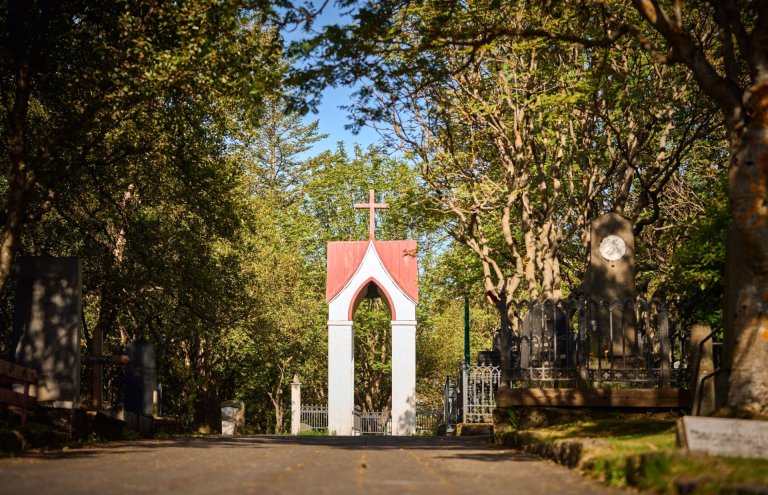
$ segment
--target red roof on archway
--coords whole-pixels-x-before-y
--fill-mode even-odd
[[[418,291],[417,244],[415,240],[375,241],[333,241],[328,243],[326,291],[326,302],[330,302],[346,285],[355,273],[361,263],[370,242],[373,242],[375,248],[387,271],[396,283],[414,302],[418,302]]]

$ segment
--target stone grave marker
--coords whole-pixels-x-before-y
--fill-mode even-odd
[[[232,400],[222,402],[221,407],[222,435],[229,436],[238,435],[244,433],[245,413],[245,404],[241,401]]]
[[[55,407],[72,408],[78,407],[80,394],[80,337],[82,290],[82,267],[80,259],[75,257],[20,257],[19,261],[18,278],[14,302],[14,340],[15,359],[18,364],[37,370],[38,382],[33,393],[39,402],[47,402]]]
[[[596,302],[604,301],[611,302],[618,300],[623,302],[636,299],[635,272],[635,255],[634,236],[631,222],[619,214],[611,212],[599,217],[592,222],[590,260],[585,280],[582,289],[590,299]],[[598,324],[600,331],[600,351],[611,349],[614,356],[634,355],[635,329],[633,311],[615,306],[608,308],[600,306]],[[611,338],[611,321],[614,329]]]
[[[747,458],[757,458],[768,459],[768,421],[721,418],[685,416],[678,423],[678,439],[682,447],[692,452],[700,452],[712,455]]]
[[[125,419],[128,426],[145,435],[151,434],[154,426],[154,415],[157,384],[156,353],[154,345],[143,339],[139,339],[128,346],[126,352],[129,358],[125,371],[124,388],[123,386],[124,397]]]
[[[710,416],[717,410],[717,399],[715,383],[715,366],[713,356],[713,340],[711,334],[711,328],[707,325],[692,325],[690,332],[692,379],[693,401],[692,408],[692,415],[699,416]]]
[[[130,358],[125,370],[124,393],[125,411],[152,418],[154,412],[154,403],[157,386],[156,353],[154,345],[141,338],[127,347],[127,354]]]

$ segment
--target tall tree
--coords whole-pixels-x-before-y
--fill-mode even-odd
[[[307,152],[317,143],[328,136],[319,132],[319,121],[314,121],[304,125],[300,114],[287,108],[285,96],[275,95],[267,99],[259,109],[259,124],[251,134],[244,135],[238,146],[240,160],[245,166],[252,183],[251,192],[255,195],[279,196],[281,204],[287,206],[301,199],[311,172]]]
[[[307,261],[306,248],[313,234],[311,217],[301,210],[312,171],[310,158],[300,156],[324,136],[318,133],[318,122],[303,124],[300,115],[285,108],[284,99],[277,95],[267,99],[259,111],[258,125],[247,129],[233,145],[234,158],[243,169],[247,179],[248,206],[237,248],[246,283],[244,295],[251,305],[247,318],[233,331],[230,342],[237,343],[231,350],[237,362],[260,368],[258,372],[240,372],[238,393],[256,408],[261,404],[254,397],[267,397],[272,411],[261,413],[275,418],[272,425],[259,425],[267,431],[284,432],[286,416],[285,411],[287,385],[295,374],[301,375],[305,400],[322,395],[325,381],[317,376],[319,367],[314,363],[324,363],[325,338],[322,301],[323,287],[317,273]]]
[[[729,372],[729,406],[752,414],[768,416],[768,404],[764,399],[768,391],[768,370],[764,365],[768,360],[768,51],[764,48],[768,42],[768,3],[762,0],[733,2],[714,0],[686,6],[681,1],[633,0],[633,4],[641,19],[638,23],[629,18],[622,19],[625,26],[631,26],[637,39],[660,63],[684,65],[694,77],[697,85],[719,109],[725,125],[730,151],[729,194],[734,226],[741,241],[727,253],[729,266],[745,265],[747,273],[727,287],[730,303],[725,307],[734,313],[726,315],[726,321],[732,322],[726,333],[726,367]]]
[[[485,292],[499,312],[504,333],[509,331],[510,302],[522,293],[529,299],[555,299],[563,296],[563,265],[572,287],[583,277],[591,220],[605,211],[620,211],[634,221],[636,233],[660,221],[664,191],[682,163],[695,163],[696,141],[713,133],[712,110],[690,93],[689,75],[679,70],[655,67],[649,55],[625,42],[621,53],[595,43],[586,48],[565,36],[547,41],[538,26],[547,19],[555,23],[558,14],[574,14],[565,7],[548,8],[430,2],[406,3],[364,3],[349,26],[329,28],[325,32],[323,57],[304,76],[331,82],[366,81],[355,108],[357,119],[385,119],[407,152],[419,161],[421,175],[430,188],[433,201],[455,217],[449,225],[452,235],[471,248],[482,263]],[[527,33],[531,36],[514,36],[510,33]],[[599,34],[598,24],[589,28]],[[570,258],[564,261],[563,248]]]
[[[7,287],[16,251],[34,255],[79,255],[84,261],[85,339],[90,351],[98,334],[105,336],[107,351],[120,352],[127,342],[143,335],[158,345],[161,375],[172,410],[198,416],[215,401],[220,383],[215,373],[221,354],[214,351],[228,328],[244,316],[237,302],[244,285],[234,258],[224,248],[240,227],[242,173],[227,158],[227,149],[238,128],[252,124],[254,109],[281,76],[279,38],[265,25],[272,13],[257,3],[205,2],[160,5],[100,1],[30,2],[7,1],[0,4],[4,25],[0,50],[4,77],[0,78],[3,92],[0,148],[7,164],[0,190],[5,208],[0,216],[0,288]]]
[[[276,37],[262,29],[269,12],[255,4],[206,1],[158,6],[131,2],[73,1],[8,1],[1,3],[0,8],[6,29],[2,33],[2,104],[6,118],[2,120],[2,154],[6,159],[3,223],[0,233],[0,292],[6,287],[25,224],[47,213],[70,181],[76,181],[89,154],[99,146],[122,144],[112,138],[115,129],[125,129],[124,122],[137,122],[142,112],[151,107],[184,105],[186,101],[200,100],[204,95],[237,94],[243,98],[257,99],[280,73],[272,69],[280,53]],[[149,134],[113,152],[112,157],[149,153],[155,142]]]

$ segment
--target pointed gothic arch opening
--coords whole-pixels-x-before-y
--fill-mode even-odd
[[[391,410],[392,380],[392,340],[391,311],[385,299],[375,293],[371,293],[358,304],[352,316],[353,328],[354,390],[354,403],[368,420],[359,426],[370,433],[373,428],[378,432],[385,432],[388,418]]]
[[[396,320],[396,314],[394,305],[391,297],[385,287],[373,277],[370,277],[362,283],[357,290],[352,300],[352,303],[349,308],[348,319],[354,321],[354,315],[361,302],[366,299],[375,299],[380,298],[389,311],[391,320]]]

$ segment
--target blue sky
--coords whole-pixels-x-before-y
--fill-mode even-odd
[[[342,110],[338,106],[349,104],[353,89],[345,87],[331,88],[324,91],[321,104],[319,105],[317,114],[310,113],[304,117],[305,124],[318,119],[320,133],[329,134],[327,138],[315,144],[312,154],[316,154],[322,151],[336,148],[337,141],[343,141],[348,150],[353,149],[353,143],[359,143],[364,146],[371,144],[378,144],[380,140],[379,134],[370,127],[363,127],[356,136],[352,131],[344,129],[345,125],[351,123],[346,110]]]
[[[359,130],[357,135],[343,128],[351,122],[346,110],[341,110],[340,106],[349,104],[354,88],[346,87],[327,88],[322,94],[322,99],[316,113],[310,113],[303,118],[306,124],[316,120],[319,122],[319,131],[323,134],[328,134],[328,137],[315,144],[312,150],[306,154],[310,157],[326,150],[335,150],[338,142],[343,141],[347,150],[351,150],[354,143],[358,143],[366,147],[371,144],[379,144],[381,139],[377,131],[370,127],[365,127]],[[318,31],[325,25],[344,22],[333,2],[329,1],[321,16],[316,20],[313,30]],[[306,36],[302,30],[298,29],[296,31],[283,33],[287,41],[294,41]]]

